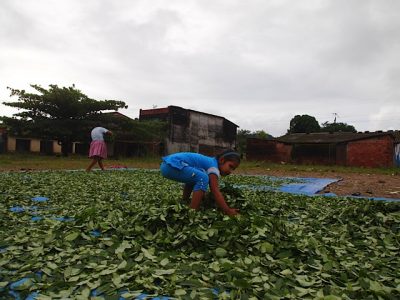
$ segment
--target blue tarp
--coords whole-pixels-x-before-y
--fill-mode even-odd
[[[327,186],[340,180],[341,179],[325,178],[313,178],[291,177],[280,178],[276,177],[272,177],[262,176],[271,181],[277,181],[281,179],[287,179],[291,182],[285,183],[280,186],[276,187],[265,185],[248,185],[244,184],[234,185],[238,187],[248,188],[253,190],[268,191],[276,191],[300,195],[317,196],[336,197],[337,195],[333,193],[327,193],[317,194],[324,190]],[[361,196],[347,195],[341,197],[350,197],[360,199],[380,201],[393,202],[400,202],[400,199],[393,198],[375,197]]]
[[[285,184],[277,189],[282,192],[286,192],[294,194],[309,195],[314,195],[323,190],[327,186],[332,183],[339,181],[339,179],[321,178],[290,178],[295,179],[301,181],[298,183],[293,183]]]
[[[327,186],[332,183],[339,181],[339,179],[321,178],[311,178],[289,177],[276,177],[262,176],[268,181],[276,182],[283,179],[287,179],[288,183],[285,183],[279,186],[273,186],[258,184],[238,184],[234,186],[241,188],[248,188],[253,190],[268,191],[277,191],[289,193],[294,194],[306,195],[311,196],[323,190]]]

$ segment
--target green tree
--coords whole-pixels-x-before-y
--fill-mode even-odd
[[[326,132],[340,132],[338,131],[345,132],[353,132],[353,133],[357,132],[357,131],[353,125],[348,125],[350,124],[340,122],[336,123],[329,123],[328,121],[323,123],[322,124],[321,131]]]
[[[315,117],[308,115],[297,115],[291,119],[290,124],[290,128],[288,129],[288,133],[304,133],[319,132],[320,130],[320,126],[318,122]]]
[[[15,114],[11,117],[0,117],[3,122],[14,135],[36,137],[57,140],[61,146],[63,155],[67,155],[70,150],[73,141],[80,141],[87,140],[88,134],[93,127],[101,125],[110,121],[111,116],[102,112],[109,110],[116,111],[121,108],[127,108],[127,106],[123,101],[109,100],[104,100],[100,101],[89,98],[74,86],[61,88],[56,85],[50,85],[48,90],[38,85],[32,85],[30,86],[38,92],[36,93],[29,93],[23,90],[7,88],[11,90],[11,97],[17,96],[19,101],[13,102],[3,102],[4,105],[17,108],[22,111]]]
[[[237,131],[237,135],[236,140],[237,138],[238,152],[242,154],[246,152],[247,140],[251,132],[252,131],[244,129],[240,129]]]
[[[250,130],[244,129],[239,129],[237,133],[237,139],[238,149],[241,154],[246,153],[247,149],[247,138],[272,139],[273,138],[272,136],[263,130],[259,130],[251,132]]]
[[[263,130],[258,130],[253,132],[250,134],[250,138],[251,137],[262,139],[269,139],[273,138],[272,136]]]

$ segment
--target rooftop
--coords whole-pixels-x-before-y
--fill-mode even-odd
[[[181,110],[198,113],[205,115],[206,115],[223,119],[231,123],[237,127],[239,127],[238,125],[227,119],[221,116],[216,115],[204,112],[183,108],[178,106],[170,105],[171,106],[161,108],[145,109],[140,109],[140,115],[144,116],[155,115],[167,114],[172,110]]]
[[[395,138],[394,132],[382,132],[378,131],[376,132],[360,132],[356,133],[346,132],[335,132],[331,133],[327,132],[311,133],[299,133],[289,134],[276,138],[277,141],[290,144],[301,143],[305,144],[308,143],[341,143],[370,138],[384,136],[388,135]],[[400,139],[400,132],[399,137]]]

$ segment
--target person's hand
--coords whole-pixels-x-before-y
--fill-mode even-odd
[[[239,214],[239,209],[231,208],[230,208],[225,211],[223,212],[227,215],[230,216],[234,216]]]

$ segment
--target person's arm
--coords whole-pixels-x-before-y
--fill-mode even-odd
[[[213,195],[218,206],[222,209],[224,213],[230,216],[231,216],[235,215],[239,213],[238,209],[230,208],[227,204],[222,194],[219,189],[218,178],[219,177],[215,174],[209,174],[209,181],[210,189]]]

